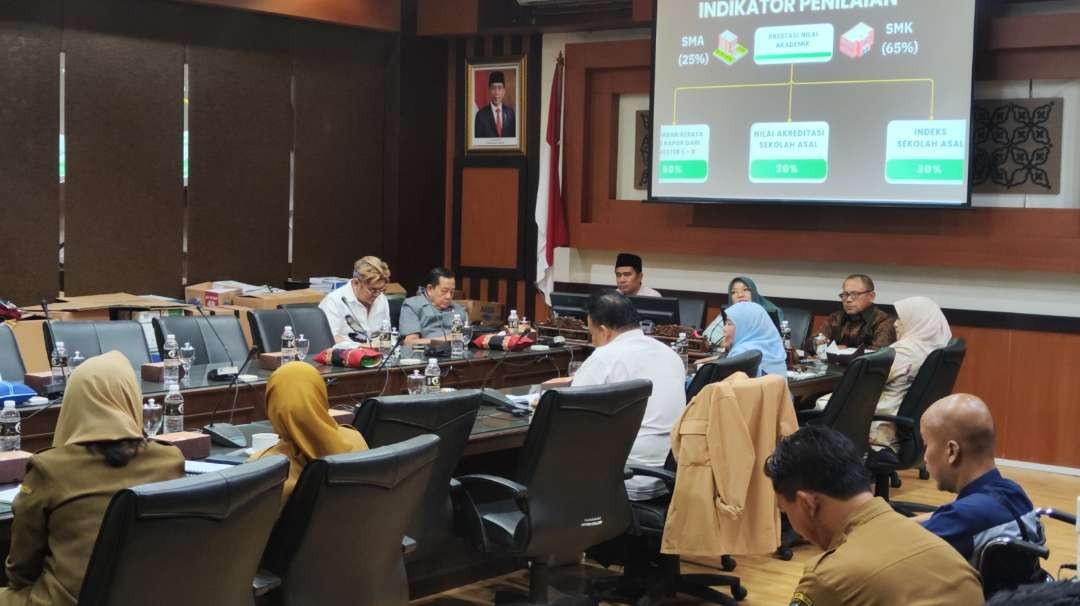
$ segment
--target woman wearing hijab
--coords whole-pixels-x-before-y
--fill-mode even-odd
[[[742,302],[753,302],[763,307],[769,315],[775,315],[779,322],[784,318],[782,310],[766,298],[760,295],[754,281],[747,277],[739,276],[730,281],[728,289],[729,304],[733,305]],[[722,314],[708,326],[702,335],[711,343],[717,343],[723,333],[723,319]]]
[[[786,376],[787,368],[787,359],[780,335],[768,314],[762,306],[753,302],[740,302],[725,309],[724,333],[729,357],[753,350],[762,352],[759,375],[772,374]]]
[[[10,586],[0,591],[0,606],[29,605],[75,606],[107,505],[117,491],[136,485],[184,477],[184,457],[176,447],[144,440],[142,429],[142,395],[129,360],[118,352],[114,351],[89,359],[72,372],[63,399],[52,447],[31,457],[26,475],[12,507],[14,515],[10,552],[5,566]]]
[[[929,298],[920,296],[899,300],[895,305],[898,317],[895,323],[898,340],[890,346],[895,350],[895,357],[886,383],[876,409],[876,414],[895,415],[922,365],[932,351],[945,347],[953,337],[950,328],[939,306]],[[887,447],[896,452],[898,446],[894,423],[875,421],[871,428],[871,445],[878,447]]]
[[[283,500],[291,494],[304,467],[309,461],[330,455],[367,450],[368,446],[360,433],[352,427],[338,425],[328,413],[329,405],[326,385],[322,377],[314,367],[304,362],[290,362],[277,369],[268,380],[266,390],[267,415],[279,440],[277,444],[253,455],[252,460],[271,455],[285,455],[290,461],[289,475],[284,487]]]

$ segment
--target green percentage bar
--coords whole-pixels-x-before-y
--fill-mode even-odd
[[[886,168],[886,176],[888,180],[895,181],[959,182],[963,180],[964,172],[964,160],[903,159],[901,160],[888,160]]]
[[[660,173],[659,177],[660,181],[671,180],[698,180],[705,181],[708,175],[708,162],[705,160],[670,160],[660,162],[659,169]]]
[[[784,61],[802,59],[831,58],[834,54],[830,51],[824,52],[790,53],[759,54],[755,56],[755,61]]]
[[[828,176],[828,161],[823,159],[798,159],[794,160],[755,160],[750,163],[750,176],[752,181],[822,181]]]

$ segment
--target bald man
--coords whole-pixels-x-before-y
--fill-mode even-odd
[[[936,402],[922,415],[921,434],[926,447],[924,457],[927,471],[936,482],[938,489],[958,494],[956,500],[919,519],[926,528],[951,544],[966,558],[973,562],[982,545],[997,536],[1008,536],[1038,543],[1042,542],[1042,534],[1030,500],[1018,484],[1002,477],[995,464],[994,455],[995,432],[993,419],[987,405],[978,397],[967,394],[954,394]]]

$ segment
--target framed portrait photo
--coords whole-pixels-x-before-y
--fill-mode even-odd
[[[526,129],[526,91],[525,86],[526,56],[521,57],[479,61],[469,60],[466,69],[466,98],[464,102],[466,126],[466,151],[470,153],[494,152],[509,153],[525,153]]]

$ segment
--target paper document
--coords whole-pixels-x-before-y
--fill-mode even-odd
[[[0,503],[12,504],[15,498],[19,493],[21,487],[21,483],[12,488],[0,491]]]
[[[225,470],[235,466],[221,463],[213,463],[201,461],[193,461],[189,460],[185,462],[185,472],[188,474],[201,474]]]

